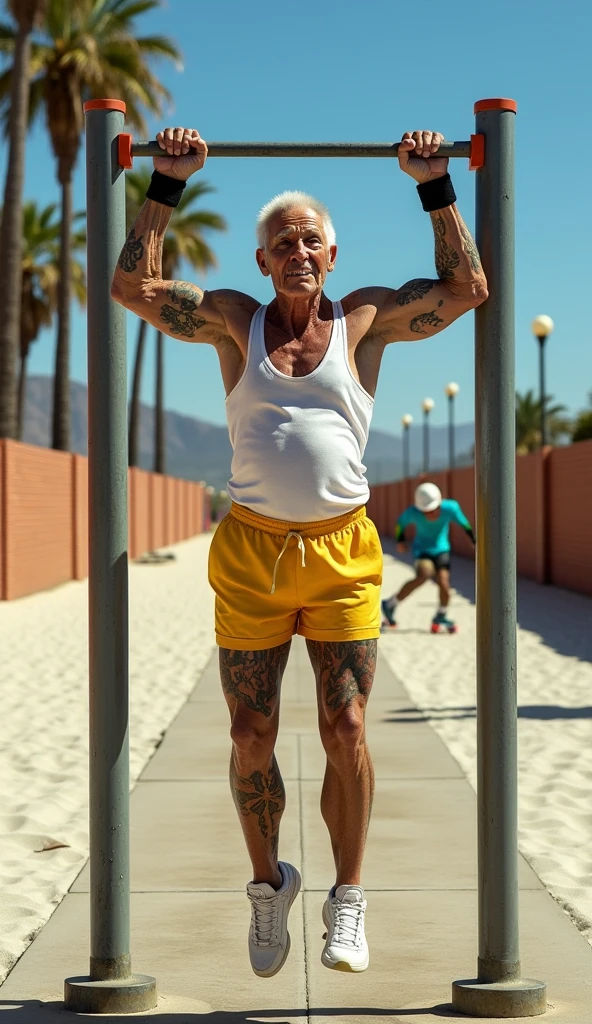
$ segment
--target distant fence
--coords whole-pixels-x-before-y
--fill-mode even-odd
[[[516,458],[517,518],[517,570],[519,574],[537,581],[592,595],[592,441],[583,441],[569,446],[550,448]],[[382,536],[393,536],[396,519],[407,506],[412,504],[415,486],[427,477],[423,476],[372,486],[368,512]],[[444,497],[457,499],[468,517],[475,523],[475,491],[474,470],[472,466],[450,471],[441,471],[429,475],[429,480],[437,484]],[[462,556],[473,557],[473,546],[462,530],[451,527],[451,542],[453,550]]]
[[[88,460],[82,456],[0,439],[0,600],[14,599],[76,579],[84,579],[88,573]],[[209,498],[200,484],[133,468],[128,470],[129,533],[128,552],[130,559],[189,538],[209,528]]]

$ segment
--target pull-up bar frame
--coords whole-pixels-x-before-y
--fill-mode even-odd
[[[475,422],[476,426],[478,838],[479,949],[477,978],[452,984],[453,1009],[481,1017],[526,1017],[546,1012],[545,984],[521,977],[518,932],[516,618],[514,367],[514,100],[492,99],[475,104],[476,132],[469,142],[444,142],[439,149],[448,156],[467,158],[476,171],[476,235],[490,294],[475,316]],[[89,976],[65,980],[65,1006],[81,1012],[136,1012],[156,1006],[155,978],[131,974],[129,925],[129,827],[127,515],[127,405],[124,310],[110,299],[110,284],[125,237],[124,168],[132,166],[133,158],[162,155],[157,142],[135,142],[123,129],[125,106],[120,100],[93,100],[86,104],[87,178],[89,449],[90,844],[91,943]],[[209,144],[209,157],[396,157],[398,143],[216,143]]]
[[[208,146],[208,157],[257,157],[348,158],[394,158],[398,156],[399,143],[310,142],[293,143],[289,142],[210,142]],[[163,156],[163,150],[156,141],[142,142],[135,142],[124,134],[120,138],[120,157],[125,151],[123,147],[129,147],[130,158]],[[471,157],[471,141],[463,142],[451,142],[443,141],[440,145],[438,156],[466,158]]]

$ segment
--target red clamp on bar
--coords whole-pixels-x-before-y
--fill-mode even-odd
[[[118,163],[122,168],[129,169],[133,167],[132,144],[132,135],[128,133],[120,133],[118,136]]]
[[[485,162],[485,136],[482,134],[472,134],[470,138],[471,148],[470,147],[469,169],[472,170],[476,170],[482,168]]]

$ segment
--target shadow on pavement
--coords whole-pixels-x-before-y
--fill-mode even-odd
[[[451,1020],[467,1020],[462,1016],[455,1013],[449,1005],[441,1004],[427,1007],[413,1008],[352,1007],[322,1007],[199,1012],[181,1011],[177,1013],[157,1008],[148,1012],[128,1015],[116,1014],[101,1014],[99,1018],[107,1022],[122,1024],[131,1020],[140,1024],[147,1024],[155,1019],[164,1024],[196,1024],[200,1020],[206,1024],[252,1024],[252,1022],[273,1020],[274,1024],[287,1024],[290,1018],[328,1017],[342,1019],[345,1023],[350,1016],[367,1016],[370,1022],[384,1016],[404,1019],[426,1014]],[[66,1010],[61,1002],[0,1000],[0,1012],[7,1024],[47,1024],[72,1022],[76,1019],[95,1019],[95,1015],[75,1014]]]
[[[517,620],[520,627],[541,637],[544,643],[561,655],[575,657],[580,660],[592,662],[592,598],[552,586],[543,586],[525,578],[519,578],[517,588]],[[475,566],[472,560],[453,555],[451,581],[455,590],[471,603],[475,604]],[[412,565],[410,556],[397,553],[394,541],[383,537],[382,541],[385,554],[408,566],[411,573]]]
[[[434,720],[475,718],[477,709],[473,706],[427,707],[422,709],[414,708],[400,708],[392,712],[391,716],[383,719],[383,723],[421,723]],[[518,709],[518,718],[537,720],[580,719],[592,718],[592,706],[568,707],[553,705],[520,705]]]

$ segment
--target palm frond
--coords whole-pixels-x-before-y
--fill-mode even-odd
[[[137,38],[138,49],[142,55],[151,55],[157,57],[167,57],[173,61],[177,70],[183,71],[183,64],[181,54],[174,41],[164,36],[145,36]]]
[[[185,215],[178,221],[185,231],[189,233],[205,228],[212,230],[224,231],[228,228],[225,218],[221,215],[211,211],[201,210],[196,210]]]
[[[186,248],[183,254],[183,258],[187,261],[192,268],[204,272],[217,266],[217,260],[213,250],[200,236],[194,236]]]
[[[107,0],[106,5],[112,15],[123,21],[128,21],[161,6],[161,0]]]
[[[197,179],[187,185],[182,195],[177,211],[179,212],[192,203],[203,196],[212,193],[216,191],[215,187],[209,184],[204,179]]]

